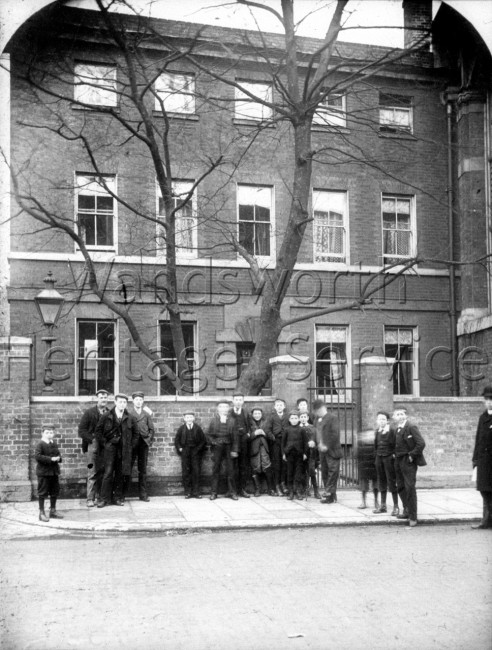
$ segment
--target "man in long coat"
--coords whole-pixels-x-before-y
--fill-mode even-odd
[[[116,394],[115,399],[115,407],[100,418],[96,428],[96,438],[100,448],[104,449],[104,473],[101,490],[101,498],[98,504],[99,509],[104,507],[112,502],[112,495],[114,490],[114,505],[124,506],[123,485],[124,477],[131,474],[132,453],[138,444],[139,436],[139,429],[136,420],[130,415],[126,409],[128,398],[125,394]]]
[[[340,436],[339,421],[334,415],[330,414],[324,401],[320,399],[316,399],[313,403],[312,408],[316,419],[316,431],[315,429],[316,441],[320,455],[321,471],[325,489],[325,495],[321,502],[322,503],[332,504],[337,502],[337,496],[336,492],[340,469],[340,463],[343,456],[340,440]]]
[[[104,389],[99,389],[96,393],[97,401],[96,405],[86,410],[83,414],[78,427],[78,432],[79,436],[82,440],[82,452],[87,455],[87,507],[94,507],[99,499],[104,470],[104,463],[103,450],[99,450],[95,435],[96,428],[99,420],[109,409],[107,408],[108,392]]]
[[[472,460],[473,466],[477,471],[477,489],[481,493],[483,501],[483,516],[480,523],[472,528],[477,529],[483,529],[492,528],[492,386],[486,386],[482,395],[484,399],[486,409],[479,418],[473,455]]]

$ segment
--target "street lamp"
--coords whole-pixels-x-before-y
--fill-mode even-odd
[[[47,349],[44,357],[45,361],[44,374],[43,380],[45,385],[42,392],[55,392],[52,386],[53,380],[49,364],[51,345],[57,339],[53,335],[53,329],[58,321],[64,301],[63,296],[53,287],[56,281],[50,270],[43,281],[46,286],[34,299],[42,321],[48,331],[48,335],[41,339],[46,342]]]

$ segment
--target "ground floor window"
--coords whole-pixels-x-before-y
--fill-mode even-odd
[[[100,321],[78,320],[77,325],[77,337],[78,343],[77,366],[78,388],[77,395],[94,395],[98,389],[105,389],[110,393],[114,393],[115,385],[115,323],[111,321]]]
[[[339,327],[321,325],[317,325],[315,330],[316,338],[316,388],[318,394],[337,394],[338,390],[344,388],[347,384],[347,371],[348,367],[347,358],[347,327]]]
[[[414,328],[394,328],[386,327],[384,333],[384,338],[385,356],[393,360],[393,393],[396,395],[415,394],[414,383],[416,376],[416,358],[414,342],[416,340]]]
[[[195,362],[195,349],[196,323],[192,322],[186,322],[182,324],[185,348],[185,356],[187,369],[180,378],[183,384],[180,393],[191,394],[195,392],[196,377]],[[170,326],[169,322],[160,322],[161,357],[175,374],[177,371],[177,359]],[[168,376],[161,376],[164,374],[161,370],[160,375],[160,395],[177,395],[177,389]]]

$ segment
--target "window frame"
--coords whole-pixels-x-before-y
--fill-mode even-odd
[[[416,247],[417,234],[416,221],[416,196],[397,193],[385,192],[381,192],[381,223],[382,245],[382,256],[383,264],[391,264],[401,260],[403,264],[405,261],[415,257],[417,248]],[[384,227],[384,211],[383,209],[384,201],[391,199],[396,201],[401,200],[409,201],[410,205],[410,214],[409,212],[410,227],[408,230],[390,229]],[[393,254],[385,252],[385,232],[410,232],[410,238],[409,253],[404,255],[396,253]],[[398,210],[394,213],[397,221],[398,215]]]
[[[379,102],[378,115],[379,129],[381,133],[396,134],[413,134],[414,130],[414,114],[413,97],[405,95],[401,95],[393,93],[385,93],[379,92]],[[395,118],[397,111],[408,114],[408,126],[402,126],[400,122]],[[392,111],[393,115],[393,120],[389,121],[383,121],[382,111]],[[393,99],[396,101],[391,101]]]
[[[192,392],[183,391],[178,395],[178,392],[170,393],[165,393],[162,389],[162,378],[157,379],[158,389],[158,396],[174,398],[178,396],[187,396],[192,397],[196,396],[199,392],[200,376],[200,364],[198,344],[199,338],[199,321],[198,320],[182,320],[182,326],[192,326],[193,345],[187,347],[193,347],[194,352],[193,359],[197,366],[197,371],[193,375],[193,379],[191,383]],[[163,352],[162,339],[162,326],[166,325],[170,328],[170,321],[162,319],[157,321],[157,329],[159,345],[159,354],[161,359],[167,362],[172,361],[178,362],[176,357],[166,357],[162,356]],[[157,367],[160,377],[160,370],[158,366]]]
[[[239,86],[234,86],[234,119],[241,122],[265,123],[273,121],[273,108],[265,105],[259,102],[256,102],[243,92]],[[253,87],[263,86],[267,91],[265,98],[264,96],[265,101],[273,103],[273,84],[267,81],[246,79],[236,79],[236,83],[258,96],[262,96],[261,93],[253,91]],[[246,114],[239,112],[238,108],[243,104],[250,108],[246,108]],[[255,115],[254,107],[259,111],[260,115]],[[263,114],[268,111],[267,115]]]
[[[320,264],[329,264],[338,263],[348,265],[350,262],[350,243],[349,220],[349,194],[347,190],[334,190],[328,189],[312,188],[311,201],[311,211],[313,219],[313,263]],[[331,259],[329,260],[317,259],[317,240],[316,229],[317,227],[315,215],[315,206],[316,202],[315,197],[316,194],[327,194],[344,195],[345,199],[342,228],[343,236],[343,254],[339,255],[335,253],[324,256],[334,258],[338,257],[340,259]],[[320,257],[325,254],[319,253]]]
[[[161,113],[162,112],[159,97],[164,105],[164,109],[166,113],[186,116],[196,115],[196,77],[194,73],[186,72],[165,71],[159,75],[155,81],[154,88],[155,95],[154,100],[154,111]],[[172,98],[169,102],[172,106],[166,107],[166,97],[161,96],[161,94],[166,94],[166,87],[162,88],[158,87],[160,82],[166,78],[173,79],[182,78],[189,81],[184,83],[181,89],[167,92],[167,98]],[[191,86],[191,90],[187,89]]]
[[[82,359],[79,357],[80,341],[80,332],[79,325],[82,323],[104,323],[113,325],[114,344],[113,351],[113,364],[114,372],[113,391],[107,389],[109,393],[116,394],[119,389],[119,356],[118,352],[119,348],[119,323],[117,319],[93,318],[88,318],[82,317],[74,319],[75,333],[75,396],[81,396],[80,390],[79,369],[79,361]],[[101,387],[96,379],[95,391],[89,394],[94,395],[96,390]],[[99,360],[99,357],[95,360]]]
[[[341,93],[330,93],[319,103],[318,107],[313,116],[312,125],[315,127],[338,128],[346,128],[347,124],[346,93],[339,92]],[[329,105],[329,99],[342,99],[342,108],[337,108]]]
[[[96,110],[99,108],[117,108],[119,104],[119,99],[117,89],[117,71],[116,66],[105,63],[86,61],[75,61],[73,70],[74,86],[74,100],[77,106]],[[103,74],[99,77],[86,75],[87,80],[93,79],[94,83],[79,83],[77,79],[81,79],[81,73],[77,74],[77,69],[82,67],[89,68],[104,68],[113,74],[114,79],[111,79],[111,87],[107,87],[103,84],[106,80]],[[101,101],[86,101],[83,97],[86,92],[92,93],[96,96],[102,90],[104,94]],[[114,101],[106,101],[111,95],[114,97]],[[101,80],[104,82],[97,84],[97,79]]]
[[[399,327],[401,326],[384,325],[383,332],[383,347],[385,356],[388,361],[392,359],[392,373],[393,389],[395,386],[395,366],[399,363],[404,363],[410,365],[412,369],[411,386],[411,393],[392,392],[396,396],[401,396],[406,395],[418,397],[420,393],[419,370],[419,340],[418,327],[412,326]],[[397,357],[389,357],[386,348],[386,336],[387,332],[397,332],[397,340],[401,331],[411,332],[412,342],[412,361],[397,361]],[[400,348],[399,340],[396,345]],[[398,384],[400,383],[399,377],[397,378]]]
[[[106,244],[102,245],[84,243],[87,249],[93,251],[105,251],[116,252],[118,248],[118,202],[116,198],[117,194],[117,178],[116,174],[99,174],[80,172],[75,172],[74,183],[75,192],[74,193],[74,222],[77,233],[83,238],[83,234],[79,224],[79,215],[84,208],[79,208],[79,196],[85,194],[81,190],[80,179],[86,179],[83,186],[95,183],[101,187],[101,195],[111,197],[113,204],[112,233],[112,244]],[[115,196],[111,195],[97,179],[104,179],[107,185],[113,184],[112,192]],[[96,234],[94,239],[97,241],[97,214],[96,207],[94,211],[95,226],[94,230]],[[98,196],[95,192],[91,193],[87,192],[88,195]],[[80,250],[77,244],[75,244],[75,251]],[[104,214],[100,216],[109,216]],[[85,213],[90,215],[90,212]]]
[[[269,254],[266,255],[251,253],[257,260],[270,261],[275,258],[275,239],[274,235],[275,229],[275,212],[274,208],[275,204],[275,194],[273,185],[268,185],[249,183],[236,183],[236,214],[237,234],[238,240],[241,244],[240,233],[240,223],[269,224]],[[239,192],[240,187],[262,189],[270,189],[270,221],[257,221],[254,219],[251,221],[240,219],[240,205],[246,205],[244,204],[240,204],[240,190]],[[256,227],[254,231],[256,234]]]
[[[314,363],[315,387],[317,397],[329,399],[331,397],[345,397],[345,391],[352,386],[352,372],[351,353],[350,336],[351,334],[349,325],[335,324],[331,323],[314,323],[314,349],[313,353]],[[322,328],[334,330],[344,331],[345,359],[336,363],[343,366],[345,370],[345,375],[343,376],[341,385],[330,388],[326,388],[326,392],[317,390],[324,387],[318,385],[318,344],[332,345],[333,341],[325,343],[319,340],[318,333]],[[339,378],[335,377],[332,381],[339,381]]]
[[[176,246],[176,259],[181,260],[198,259],[198,221],[197,198],[197,187],[195,187],[188,206],[191,202],[192,218],[194,222],[191,233],[193,250],[187,251]],[[157,244],[157,256],[162,259],[166,259],[166,250],[165,239],[161,232],[166,230],[162,224],[165,219],[161,219],[160,202],[162,198],[160,187],[156,178],[156,213],[158,222],[156,228]],[[175,188],[178,184],[189,185],[191,190],[196,180],[180,179],[172,179],[173,193]],[[162,237],[164,245],[160,247],[159,242]],[[175,214],[176,223],[178,218],[179,209]]]

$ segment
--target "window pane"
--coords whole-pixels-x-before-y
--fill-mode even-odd
[[[95,217],[92,215],[78,214],[78,223],[81,236],[85,244],[89,246],[94,246],[96,242],[96,236]]]
[[[257,206],[256,209],[255,213],[255,217],[256,221],[260,221],[265,222],[270,221],[270,209],[265,207],[259,206]]]
[[[244,222],[239,222],[239,241],[242,246],[244,246],[249,253],[254,254],[254,247],[253,243],[254,233],[254,226],[252,223]]]
[[[240,118],[258,120],[266,120],[272,118],[272,109],[249,97],[242,89],[235,88],[235,113],[236,117]],[[245,82],[241,81],[240,83],[243,88],[259,99],[268,102],[272,102],[272,88],[270,84],[263,83]]]
[[[116,71],[114,67],[89,64],[76,64],[75,69],[75,73],[74,96],[76,100],[86,104],[105,106],[116,106],[117,102],[116,85]]]
[[[254,206],[252,205],[239,205],[239,216],[240,220],[246,220],[253,221],[254,219]]]
[[[191,114],[195,112],[195,83],[194,76],[190,75],[169,73],[164,73],[157,79],[155,87],[157,95],[163,102],[165,110],[171,112]],[[155,99],[155,110],[161,110],[161,106],[158,98]]]
[[[95,196],[85,195],[80,194],[82,195],[79,195],[78,200],[79,210],[95,210]]]
[[[255,255],[262,255],[266,256],[270,255],[270,228],[269,224],[257,224],[256,227],[255,250]]]

